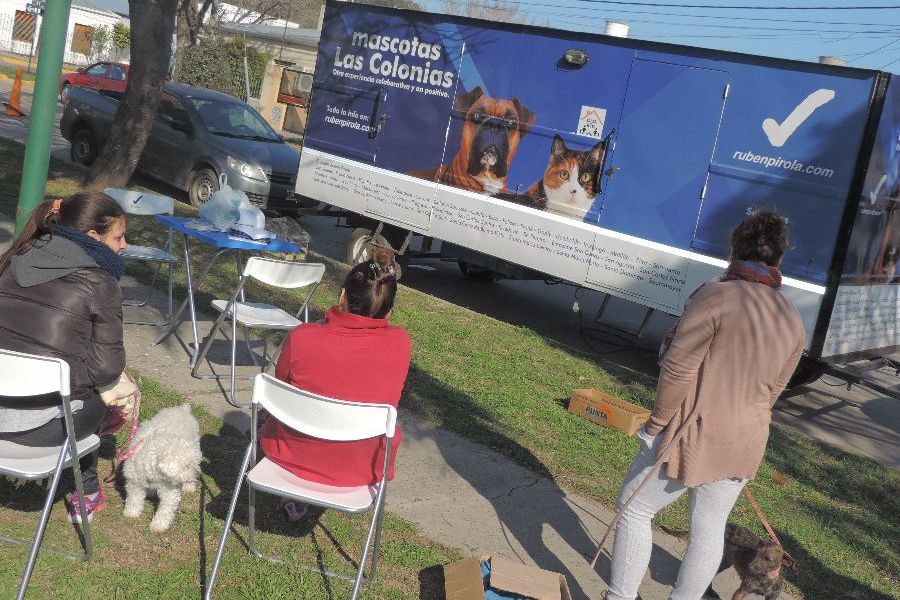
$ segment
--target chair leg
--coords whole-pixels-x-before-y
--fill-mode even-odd
[[[264,555],[260,551],[256,542],[255,519],[256,497],[255,490],[251,484],[248,487],[248,545],[251,552],[253,554],[258,558],[264,558]]]
[[[235,396],[236,378],[236,360],[237,334],[236,305],[233,305],[232,309],[233,313],[231,317],[232,322],[231,349],[230,368],[231,366],[230,383],[230,396],[233,403],[238,404]]]
[[[377,518],[377,524],[375,534],[372,558],[371,570],[368,578],[368,582],[374,582],[376,578],[378,562],[380,551],[381,536],[383,527],[384,509],[382,508],[376,516]],[[384,506],[385,500],[382,500],[382,507]],[[386,488],[384,492],[386,495]]]
[[[384,493],[385,489],[382,483],[382,487],[380,490],[373,517],[359,563],[359,567],[357,573],[354,584],[351,600],[356,600],[363,581],[365,566],[368,556],[369,549],[376,531],[379,527],[380,515],[383,509],[384,503]],[[371,577],[370,581],[374,581],[374,569]]]
[[[28,560],[18,592],[17,596],[17,600],[23,600],[24,599],[27,588],[36,560],[52,507],[68,450],[65,446],[61,451],[49,490],[48,490],[43,508]]]
[[[170,262],[168,265],[167,306],[166,325],[170,325],[173,317],[173,286],[174,268],[174,264]]]
[[[226,517],[222,537],[219,544],[216,555],[210,574],[204,596],[204,600],[210,600],[215,581],[224,551],[227,538],[232,522],[241,486],[249,465],[253,445],[252,440],[245,453],[237,481],[234,490],[229,510]]]

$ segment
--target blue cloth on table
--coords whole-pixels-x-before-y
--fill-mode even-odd
[[[490,587],[490,574],[491,566],[488,561],[481,561],[481,567],[482,575],[484,583],[486,600],[529,600],[528,597],[518,595],[506,592],[495,590]]]

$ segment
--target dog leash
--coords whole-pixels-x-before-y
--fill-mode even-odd
[[[135,396],[132,414],[132,420],[129,438],[127,443],[122,446],[116,453],[115,458],[120,464],[132,456],[141,444],[141,440],[139,440],[132,446],[138,427],[141,393],[139,388],[131,375],[126,373],[129,380],[135,384]]]
[[[699,403],[695,403],[693,407],[686,417],[684,422],[675,433],[661,453],[659,453],[655,462],[651,470],[645,477],[641,483],[629,497],[622,507],[618,510],[608,526],[598,545],[597,550],[590,564],[591,568],[594,569],[597,562],[604,549],[604,546],[609,536],[614,529],[623,514],[642,490],[657,473],[668,456],[670,450],[674,449],[681,438],[687,430],[689,425],[695,421],[697,417]]]
[[[759,506],[746,484],[742,490],[743,493],[750,503],[763,525],[771,539],[782,549],[782,545]]]
[[[135,397],[132,412],[132,420],[129,437],[128,441],[117,450],[113,460],[113,466],[110,476],[103,482],[110,483],[114,481],[118,471],[121,467],[122,463],[133,455],[141,445],[142,440],[139,440],[132,446],[138,427],[141,393],[136,381],[132,377],[131,375],[125,372],[126,377],[135,385]]]

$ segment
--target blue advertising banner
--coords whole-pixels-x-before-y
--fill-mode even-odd
[[[791,223],[792,246],[784,262],[785,276],[811,332],[824,289],[862,140],[875,72],[827,67],[508,24],[495,24],[441,15],[329,2],[326,9],[297,192],[359,213],[676,314],[696,285],[725,268],[730,232],[750,211],[770,207],[784,213]]]

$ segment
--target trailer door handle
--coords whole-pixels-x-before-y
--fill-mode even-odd
[[[370,135],[370,139],[376,139],[381,132],[389,118],[389,115],[385,114],[382,114],[376,126],[371,130]]]

